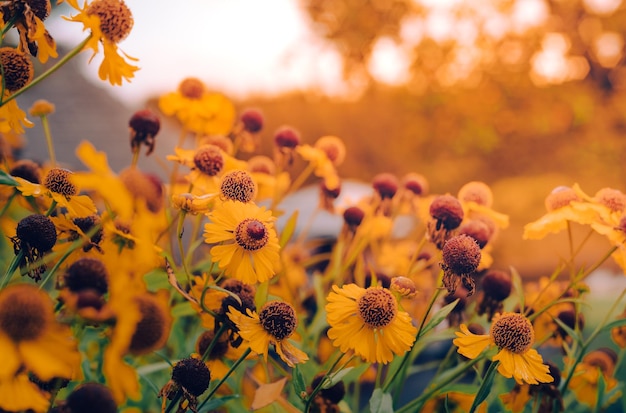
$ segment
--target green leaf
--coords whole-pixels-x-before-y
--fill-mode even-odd
[[[435,313],[432,317],[424,327],[420,333],[420,338],[424,335],[429,331],[441,323],[455,307],[459,301],[458,297],[457,299],[445,306]]]
[[[369,368],[370,364],[368,363],[363,363],[355,367],[347,369],[346,373],[342,375],[343,380],[345,385],[357,381],[362,374]]]
[[[159,371],[171,368],[171,364],[165,361],[161,361],[163,362],[158,362],[140,366],[136,368],[137,373],[141,375],[146,375]]]
[[[621,327],[626,325],[626,318],[621,319],[615,320],[609,323],[608,323],[601,328],[601,332],[603,330],[605,331],[610,330],[614,328]]]
[[[348,367],[330,375],[324,383],[322,387],[323,388],[329,388],[338,383],[352,370],[355,368],[353,367]]]
[[[279,242],[281,248],[283,248],[289,241],[293,235],[297,224],[298,210],[296,210],[291,216],[288,220],[281,234]]]
[[[171,313],[171,315],[175,318],[183,317],[185,316],[196,315],[197,313],[191,305],[191,303],[187,301],[174,305],[172,308]]]
[[[565,324],[559,319],[556,317],[552,317],[555,322],[571,337],[573,338],[578,345],[582,346],[583,344],[583,338],[581,333],[577,332]]]
[[[13,186],[18,186],[19,184],[13,177],[4,171],[0,171],[0,184],[4,185]]]
[[[602,371],[598,368],[598,373],[597,394],[596,405],[594,411],[598,412],[602,411],[604,392],[605,392],[606,384]]]
[[[478,407],[488,396],[491,392],[495,375],[497,369],[498,361],[491,363],[478,391],[470,409],[469,412],[473,413]]]
[[[298,364],[293,368],[292,384],[296,395],[302,399],[303,398],[299,396],[305,392],[306,394],[306,382],[304,376],[301,371]]]
[[[383,393],[382,389],[378,388],[374,390],[374,391],[369,401],[369,404],[371,413],[393,413],[393,401],[392,397],[390,393]]]

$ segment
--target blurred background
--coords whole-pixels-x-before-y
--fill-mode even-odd
[[[184,77],[198,77],[212,89],[230,97],[239,109],[258,107],[265,115],[262,152],[271,153],[273,131],[286,124],[300,131],[303,141],[310,144],[323,135],[338,135],[346,144],[349,156],[340,168],[341,176],[367,182],[376,174],[387,171],[400,177],[412,171],[428,177],[431,193],[456,193],[463,184],[474,179],[489,183],[495,194],[495,209],[511,216],[511,225],[496,242],[494,266],[515,267],[526,277],[547,276],[561,257],[567,255],[566,234],[553,235],[542,241],[521,241],[522,226],[544,214],[544,198],[556,186],[578,183],[591,195],[605,186],[626,191],[624,164],[626,152],[626,68],[625,64],[626,6],[621,0],[228,0],[181,0],[175,3],[162,0],[126,0],[136,19],[132,34],[119,45],[124,52],[139,59],[141,69],[131,83],[117,88],[97,79],[98,55],[90,64],[88,52],[17,100],[24,109],[37,99],[48,99],[58,107],[50,121],[59,159],[71,167],[81,167],[72,152],[78,141],[88,139],[109,155],[110,165],[116,170],[128,165],[131,159],[127,123],[133,112],[144,107],[156,108],[158,96],[175,90]],[[64,54],[84,38],[80,25],[61,19],[74,11],[62,3],[45,23]],[[146,169],[163,170],[164,155],[171,153],[178,138],[177,124],[162,118],[163,128],[157,138],[156,155],[141,161]],[[27,132],[24,156],[41,159],[47,155],[40,124]],[[607,240],[593,238],[581,261],[590,265],[609,248]],[[608,264],[607,271],[616,272],[616,267]]]

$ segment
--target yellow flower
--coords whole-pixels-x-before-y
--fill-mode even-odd
[[[210,222],[204,225],[204,242],[215,244],[210,251],[212,261],[218,263],[220,269],[224,269],[227,276],[237,279],[247,284],[252,284],[269,280],[280,267],[279,254],[280,248],[274,226],[274,218],[269,210],[251,203],[244,203],[233,201],[226,201],[217,208],[208,214]]]
[[[332,161],[330,160],[325,151],[319,148],[304,144],[306,145],[298,145],[295,150],[304,160],[308,161],[313,169],[314,174],[319,177],[323,178],[325,186],[328,190],[332,190],[338,188],[340,183],[339,177]]]
[[[457,352],[470,359],[476,359],[487,347],[496,346],[499,351],[491,360],[499,361],[498,370],[503,376],[509,378],[513,377],[517,383],[538,384],[539,382],[548,383],[555,379],[549,374],[549,367],[543,363],[542,357],[535,349],[531,348],[534,342],[534,333],[532,325],[526,317],[520,314],[504,312],[506,313],[494,315],[489,334],[483,335],[472,334],[464,323],[460,326],[461,332],[456,332],[457,338],[452,341],[458,348]]]
[[[583,201],[576,188],[564,187],[557,187],[549,194],[545,201],[547,212],[544,216],[524,226],[523,239],[541,239],[551,233],[557,233],[566,229],[569,222],[575,222],[583,225],[587,225],[593,223],[596,217],[596,213],[593,209],[580,208],[580,205]]]
[[[50,402],[44,394],[28,377],[27,373],[20,373],[15,376],[5,379],[0,379],[0,407],[4,411],[12,412],[27,411],[43,412],[47,412],[49,408]]]
[[[78,7],[78,0],[66,0],[69,5],[80,12],[77,16],[63,18],[70,21],[83,23],[83,31],[88,29],[92,32],[85,47],[93,50],[93,54],[90,60],[98,53],[100,42],[103,46],[104,58],[99,68],[99,77],[103,80],[107,80],[113,85],[121,85],[123,80],[130,81],[139,68],[130,64],[125,60],[138,61],[122,52],[123,56],[118,53],[117,43],[127,37],[133,27],[133,16],[123,0],[96,0],[87,5],[86,1],[82,7]]]
[[[330,326],[327,335],[343,353],[351,350],[368,362],[388,363],[393,360],[394,356],[402,354],[410,350],[416,338],[417,330],[412,324],[411,316],[404,311],[399,310],[396,298],[388,289],[378,286],[365,289],[354,284],[348,284],[341,288],[334,286],[327,298],[328,303],[325,308],[327,312],[327,320]]]
[[[50,207],[53,201],[60,207],[65,208],[71,217],[86,217],[97,213],[97,208],[89,196],[85,195],[78,195],[79,191],[78,187],[74,183],[71,171],[60,168],[52,168],[47,173],[42,184],[36,184],[19,177],[14,178],[20,185],[16,188],[25,196],[29,196],[40,197],[46,201],[46,206]]]
[[[80,354],[77,349],[69,328],[56,322],[54,318],[53,304],[48,295],[43,291],[31,284],[15,284],[7,287],[0,292],[0,352],[4,361],[0,364],[0,382],[14,379],[19,372],[26,371],[32,372],[37,378],[46,381],[56,377],[69,379],[77,377],[80,373]],[[4,407],[3,402],[7,399],[1,398],[0,406]]]
[[[604,388],[606,394],[618,386],[618,382],[613,376],[617,356],[611,349],[602,349],[595,350],[584,356],[582,362],[577,365],[568,386],[579,402],[595,407],[597,403],[597,399],[599,382],[601,375],[605,383]],[[613,395],[607,402],[611,404],[618,400],[621,395],[621,391],[617,391]]]
[[[192,171],[184,177],[193,187],[192,193],[195,195],[201,195],[217,193],[220,188],[220,177],[227,172],[238,170],[245,170],[247,166],[245,161],[239,160],[227,154],[218,146],[211,144],[204,144],[195,149],[186,149],[175,147],[175,155],[167,155],[167,159],[189,167]]]
[[[273,345],[280,358],[291,367],[308,360],[308,355],[287,341],[296,330],[297,320],[293,307],[288,303],[280,301],[270,301],[265,304],[258,313],[246,309],[246,316],[231,306],[227,314],[230,319],[239,328],[239,334],[248,344],[251,350],[267,359],[270,345]]]
[[[175,116],[186,130],[201,135],[225,135],[232,130],[235,119],[235,108],[232,102],[222,94],[208,92],[202,82],[195,78],[187,78],[182,81],[177,91],[168,93],[160,97],[158,103],[160,109],[166,116]]]
[[[35,125],[26,118],[26,113],[21,109],[19,107],[15,99],[14,99],[0,106],[0,133],[4,134],[14,132],[12,133],[23,134],[24,132],[24,127],[32,128]],[[9,91],[5,91],[3,100],[6,100],[10,95]]]

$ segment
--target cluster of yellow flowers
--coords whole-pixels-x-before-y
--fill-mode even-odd
[[[626,272],[626,194],[607,187],[590,197],[578,185],[557,188],[546,199],[546,214],[525,227],[523,238],[533,240],[580,225],[609,239],[608,252],[589,268],[577,268],[574,261],[589,237],[577,246],[571,238],[571,257],[560,260],[553,273],[536,281],[525,280],[513,269],[494,268],[492,256],[500,232],[509,226],[509,216],[494,209],[492,189],[482,181],[470,181],[453,193],[431,194],[427,178],[415,171],[400,177],[383,172],[359,186],[364,196],[343,193],[350,182],[339,171],[348,151],[341,139],[328,134],[308,145],[296,128],[286,125],[273,132],[273,153],[261,153],[259,143],[266,138],[262,111],[252,108],[240,110],[223,94],[208,90],[201,80],[192,77],[182,80],[177,91],[160,96],[157,109],[142,109],[129,116],[129,166],[114,172],[95,142],[82,141],[75,150],[84,167],[68,169],[56,164],[51,136],[46,133],[50,157],[44,164],[19,158],[10,150],[11,136],[22,134],[29,122],[13,98],[49,75],[49,71],[34,79],[31,59],[57,58],[56,47],[43,22],[50,12],[49,0],[15,0],[1,3],[2,36],[14,28],[19,32],[19,46],[0,48],[3,97],[0,106],[0,252],[0,412],[176,412],[240,411],[333,412],[496,411],[531,412],[588,411],[620,407],[625,365],[626,321],[622,291],[596,326],[585,325],[587,277],[610,257]],[[82,4],[66,0],[78,13],[66,20],[82,23],[89,34],[61,63],[85,48],[105,51],[99,77],[117,86],[138,70],[116,48],[132,29],[133,17],[123,0],[95,0]],[[182,132],[160,175],[141,169],[141,146],[149,156],[157,143],[163,117],[177,122]],[[45,121],[55,106],[40,100],[29,111]],[[313,231],[320,220],[339,223],[324,238]],[[300,191],[305,184],[318,190],[311,199]],[[296,160],[306,166],[297,172]]]

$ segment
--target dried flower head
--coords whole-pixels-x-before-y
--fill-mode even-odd
[[[259,109],[250,108],[243,111],[240,117],[242,123],[245,130],[251,133],[257,133],[261,131],[263,127],[264,122],[264,118],[262,113]]]
[[[481,315],[486,313],[488,316],[488,320],[491,320],[495,314],[501,312],[503,308],[502,302],[510,295],[512,288],[512,280],[510,274],[504,271],[493,269],[495,270],[489,270],[481,279],[481,284],[482,294],[478,304],[477,313]]]
[[[172,372],[172,380],[187,394],[195,397],[199,396],[208,389],[211,374],[206,364],[201,360],[193,357],[190,357],[179,360],[174,366]]]
[[[489,227],[484,221],[480,220],[475,220],[473,219],[461,224],[461,225],[458,229],[458,234],[464,234],[470,236],[475,239],[481,249],[485,247],[488,243],[492,235],[492,231]]]
[[[45,263],[38,262],[44,255],[50,251],[56,243],[57,239],[57,234],[55,225],[49,217],[38,214],[33,214],[22,219],[18,222],[16,230],[16,236],[11,239],[13,243],[15,255],[24,254],[20,264],[21,268],[27,267],[29,276],[37,281],[41,279],[41,275],[46,269]]]
[[[279,148],[288,149],[292,149],[299,145],[301,140],[299,132],[293,128],[288,126],[283,126],[276,131],[274,135],[274,141],[275,145]]]
[[[399,186],[397,177],[390,173],[382,173],[375,176],[372,181],[372,185],[375,190],[382,199],[388,199],[393,197],[397,191]]]
[[[153,151],[155,146],[155,137],[160,129],[160,119],[154,112],[149,109],[144,109],[135,112],[129,121],[131,148],[133,152],[137,151],[142,144],[146,145],[148,147],[146,155],[150,155]]]
[[[109,277],[108,272],[103,262],[97,258],[87,257],[82,257],[77,260],[67,268],[63,277],[63,283],[66,288],[73,292],[79,292],[83,290],[90,290],[95,291],[102,295],[108,293]]]
[[[463,185],[459,191],[457,197],[460,201],[465,202],[474,202],[477,204],[482,205],[487,207],[491,207],[493,203],[493,194],[490,187],[486,183],[479,181],[472,181]]]
[[[423,175],[415,173],[407,173],[402,179],[402,184],[405,189],[416,195],[424,196],[428,194],[429,190],[429,184],[427,179]]]
[[[293,306],[287,302],[279,301],[269,301],[261,309],[259,313],[259,319],[262,327],[273,337],[277,340],[282,340],[291,336],[295,331],[297,324],[297,320]]]
[[[2,67],[2,71],[1,75],[4,86],[5,89],[12,93],[17,91],[30,83],[34,76],[34,66],[29,56],[12,47],[2,47],[0,50],[0,63]]]
[[[460,280],[468,291],[468,297],[474,293],[475,285],[472,276],[478,267],[481,259],[481,251],[477,242],[472,237],[462,234],[451,237],[445,243],[442,250],[442,261],[441,266],[444,271],[444,275],[443,282],[450,295],[453,294]]]
[[[210,176],[214,176],[220,173],[224,166],[225,161],[220,148],[214,145],[204,145],[197,150],[194,156],[193,160],[195,167],[203,173]]]
[[[91,16],[96,15],[100,20],[100,29],[104,37],[112,43],[118,43],[125,39],[131,32],[134,22],[132,13],[123,0],[95,0],[87,7],[86,11],[87,15]]]
[[[458,199],[451,195],[448,194],[444,195],[439,195],[434,198],[429,208],[430,215],[436,222],[436,229],[444,228],[446,230],[456,229],[461,223],[464,217],[464,213],[462,205]]]
[[[101,384],[93,382],[88,382],[77,386],[67,397],[62,406],[62,411],[69,413],[80,413],[88,411],[94,413],[117,413],[117,405],[109,388]]]
[[[360,207],[356,206],[352,206],[345,209],[343,213],[343,218],[346,225],[350,228],[354,230],[360,225],[366,213]]]

